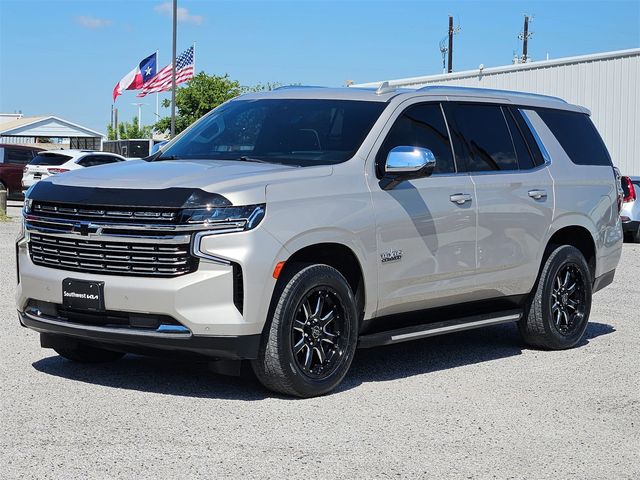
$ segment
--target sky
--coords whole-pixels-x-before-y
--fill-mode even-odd
[[[196,42],[196,70],[212,74],[228,74],[245,86],[267,83],[343,86],[347,80],[366,82],[441,73],[443,63],[438,44],[447,34],[448,15],[453,15],[461,30],[454,40],[454,71],[511,64],[514,51],[522,50],[518,34],[522,30],[524,14],[533,15],[528,53],[534,61],[555,58],[640,47],[640,0],[612,1],[353,1],[255,1],[179,0],[178,53]],[[113,87],[146,56],[158,50],[158,69],[169,63],[171,52],[171,6],[163,0],[0,0],[0,113],[22,112],[26,115],[55,115],[104,133],[110,120]],[[137,113],[135,92],[127,92],[116,100],[121,119],[129,120]],[[142,121],[145,125],[155,122],[155,94],[143,99]],[[161,117],[169,114],[168,109],[160,109]]]

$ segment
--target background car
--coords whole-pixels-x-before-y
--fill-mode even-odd
[[[117,154],[105,152],[99,152],[87,150],[57,150],[40,152],[25,166],[22,178],[22,189],[26,190],[41,179],[54,175],[76,169],[125,161],[127,159]]]
[[[15,197],[21,195],[21,181],[23,169],[39,152],[44,151],[41,148],[8,144],[0,144],[0,189],[6,189],[9,197]]]
[[[620,212],[625,239],[632,242],[640,243],[640,200],[637,199],[640,192],[640,177],[633,177],[623,176],[621,180],[623,191],[623,200],[621,212]]]

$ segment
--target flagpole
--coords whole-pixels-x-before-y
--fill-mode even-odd
[[[196,43],[194,40],[193,45],[193,68],[194,76],[197,74],[196,69],[196,61],[195,63],[196,55]]]
[[[159,92],[156,92],[156,110],[155,114],[156,114],[155,122],[157,122],[159,119]],[[158,60],[158,56],[159,50],[156,50],[156,72],[158,72],[158,67],[159,63]]]
[[[171,120],[170,139],[174,138],[175,134],[175,107],[176,85],[176,54],[177,32],[177,0],[173,0],[173,31],[172,54],[172,82],[171,105]]]

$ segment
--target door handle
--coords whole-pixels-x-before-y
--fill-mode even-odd
[[[547,197],[547,193],[546,190],[538,189],[533,189],[535,190],[531,190],[528,192],[528,196],[534,199],[539,200],[539,199]]]
[[[459,205],[462,205],[472,200],[472,196],[469,194],[465,194],[457,193],[459,194],[454,194],[450,195],[450,201]]]

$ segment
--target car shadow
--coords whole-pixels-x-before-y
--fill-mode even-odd
[[[256,401],[279,396],[263,389],[251,372],[247,365],[243,365],[241,377],[229,377],[212,373],[205,362],[182,359],[147,357],[128,355],[118,362],[106,364],[80,364],[69,361],[56,355],[39,360],[32,364],[35,369],[43,373],[75,381],[115,388],[178,396],[246,401]],[[347,391],[364,383],[388,381],[520,355],[525,347],[514,324],[505,324],[388,346],[358,350],[350,370],[336,392]],[[611,325],[599,323],[590,323],[580,346],[586,345],[595,338],[615,332]]]

